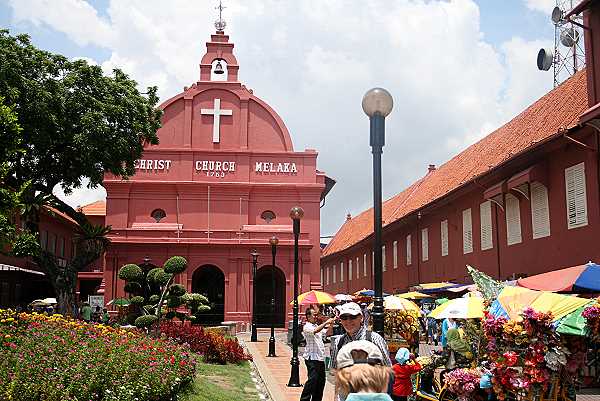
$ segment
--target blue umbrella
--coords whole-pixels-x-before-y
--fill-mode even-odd
[[[367,296],[371,297],[375,296],[375,291],[373,290],[362,290],[364,291],[359,291],[358,294],[362,296]],[[383,293],[383,297],[390,295],[384,292]]]

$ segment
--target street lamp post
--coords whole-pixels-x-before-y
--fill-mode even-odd
[[[253,287],[252,304],[252,321],[251,338],[251,342],[257,342],[257,335],[256,312],[256,283],[257,263],[259,254],[255,249],[251,253],[253,265],[252,270]]]
[[[370,144],[372,148],[373,160],[374,217],[374,240],[373,244],[374,260],[374,305],[372,313],[374,331],[383,336],[384,334],[384,313],[382,291],[382,195],[381,172],[381,156],[385,140],[385,117],[390,114],[393,107],[393,101],[392,97],[388,91],[382,88],[373,88],[366,93],[362,100],[362,107],[364,111],[368,116],[370,120]]]
[[[272,236],[269,241],[271,248],[272,257],[271,276],[272,291],[271,306],[271,320],[270,329],[271,329],[269,341],[269,348],[268,357],[276,357],[275,348],[275,337],[274,333],[275,315],[275,266],[276,248],[278,243],[278,239],[276,236]]]
[[[299,369],[298,348],[298,321],[299,317],[298,302],[298,274],[299,266],[298,243],[300,232],[300,221],[304,215],[304,211],[301,207],[297,206],[291,209],[290,216],[293,221],[294,245],[294,283],[293,306],[293,327],[292,344],[293,354],[290,362],[291,366],[290,378],[288,383],[288,387],[300,387]]]

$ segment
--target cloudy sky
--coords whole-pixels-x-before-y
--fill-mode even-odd
[[[355,215],[372,204],[371,157],[368,141],[368,121],[360,106],[362,94],[373,86],[386,87],[394,97],[394,110],[387,120],[386,144],[383,157],[383,181],[384,199],[392,196],[426,173],[428,164],[440,165],[458,152],[504,123],[552,87],[552,75],[537,70],[535,60],[539,48],[552,45],[554,29],[548,18],[556,0],[226,0],[224,15],[240,66],[240,80],[271,105],[283,118],[291,134],[296,149],[314,148],[319,151],[318,167],[338,182],[322,210],[322,235],[332,235],[344,221],[346,213]],[[74,58],[85,58],[109,70],[117,66],[131,75],[143,87],[157,84],[162,100],[170,97],[197,80],[199,63],[216,17],[216,0],[0,0],[0,25],[13,33],[29,33],[36,46]],[[74,205],[83,204],[104,197],[103,190],[79,190],[67,200]]]

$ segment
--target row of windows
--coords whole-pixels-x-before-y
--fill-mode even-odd
[[[40,244],[42,249],[47,251],[57,256],[65,258],[65,237],[59,237],[55,234],[44,230],[40,232]]]
[[[583,162],[565,169],[565,177],[567,220],[568,230],[588,225],[585,177],[585,166]],[[529,193],[531,208],[532,238],[537,239],[550,236],[550,223],[548,191],[542,183],[534,182],[530,184]],[[508,246],[522,242],[521,218],[519,198],[510,193],[505,195],[504,207],[505,211],[506,237]],[[493,249],[493,237],[491,205],[491,201],[485,201],[479,205],[480,227],[480,247],[482,251]],[[471,208],[462,211],[462,234],[463,254],[473,253],[474,247],[472,219],[472,211]],[[441,251],[441,257],[448,256],[449,248],[448,219],[440,221]],[[429,229],[424,227],[421,231],[421,261],[429,261]],[[336,265],[321,270],[321,282],[328,284],[337,282]],[[410,266],[412,262],[412,238],[410,234],[406,236],[406,266]],[[357,256],[355,267],[355,277],[353,274],[352,260],[348,260],[348,279],[352,281],[353,277],[360,278],[360,269],[359,260]],[[392,265],[394,269],[398,268],[398,241],[393,241],[393,260]],[[387,271],[385,244],[382,248],[382,270]],[[367,253],[363,257],[363,277],[367,277]],[[339,281],[344,282],[344,262],[340,262],[340,270]],[[372,274],[374,269],[372,261],[371,268]]]

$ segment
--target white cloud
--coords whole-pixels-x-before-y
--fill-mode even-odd
[[[556,0],[525,0],[526,5],[529,9],[541,12],[545,14],[550,15],[553,9],[556,5]],[[569,1],[562,1],[566,3]]]
[[[61,187],[57,185],[54,189],[53,192],[57,197],[73,207],[83,206],[98,200],[104,200],[106,197],[106,190],[102,187],[94,188],[96,189],[87,188],[88,180],[85,180],[82,187],[74,190],[72,194],[67,196],[64,192]]]
[[[420,0],[368,0],[350,3],[342,0],[279,1],[275,0],[230,0],[226,8],[227,31],[235,45],[235,53],[240,64],[240,79],[279,112],[289,129],[296,149],[314,148],[320,151],[318,166],[338,182],[322,211],[322,233],[331,234],[343,223],[346,212],[357,214],[371,203],[371,155],[368,143],[368,121],[360,106],[362,95],[372,86],[384,86],[394,95],[395,107],[386,124],[387,132],[383,161],[384,194],[390,197],[426,173],[428,163],[441,164],[458,151],[493,130],[549,89],[551,78],[535,69],[535,53],[543,43],[526,41],[516,37],[497,48],[485,41],[480,25],[479,7],[471,0],[430,1]],[[11,3],[19,19],[47,25],[64,33],[76,43],[91,43],[109,50],[111,56],[100,63],[106,71],[117,65],[139,82],[141,86],[157,85],[164,100],[199,78],[198,66],[216,16],[213,1],[172,0],[167,4],[158,0],[111,1],[105,17],[100,17],[90,6],[70,0],[47,2],[38,0],[35,7],[25,7]],[[52,8],[64,9],[71,4],[80,4],[67,15],[58,15]],[[76,20],[84,21],[85,29],[73,26]],[[541,2],[530,0],[528,5],[542,8]]]

